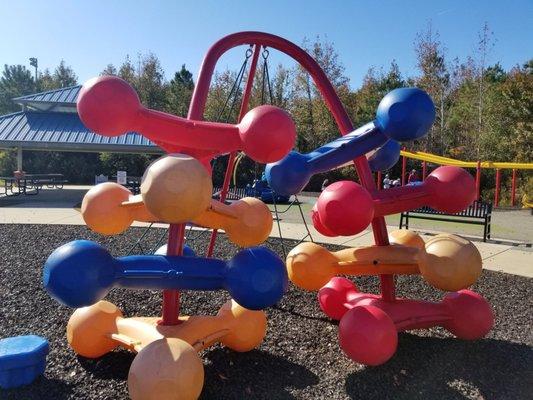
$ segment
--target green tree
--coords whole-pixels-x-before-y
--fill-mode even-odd
[[[118,72],[116,68],[112,63],[108,64],[100,74],[100,76],[111,75],[118,75]]]
[[[68,67],[63,59],[60,63],[56,68],[52,76],[53,79],[59,88],[69,87],[77,85],[77,77],[73,70],[69,65]]]
[[[185,117],[187,114],[194,87],[194,83],[191,72],[187,70],[185,64],[183,64],[180,71],[176,72],[173,79],[169,83],[167,102],[167,111],[180,116]]]
[[[25,66],[19,65],[9,65],[5,64],[0,79],[0,115],[17,111],[21,108],[11,101],[13,98],[30,94],[35,92],[34,80],[30,71]]]

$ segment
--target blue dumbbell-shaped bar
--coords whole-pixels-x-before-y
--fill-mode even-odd
[[[113,287],[140,289],[213,290],[226,289],[237,303],[248,309],[257,310],[271,306],[281,299],[287,288],[288,280],[284,263],[276,254],[264,247],[252,247],[240,251],[229,261],[207,258],[179,256],[145,255],[114,258],[106,249],[94,242],[83,240],[77,240],[61,246],[50,255],[45,265],[43,276],[43,282],[47,291],[59,302],[70,307],[81,307],[91,305],[104,298]]]
[[[350,133],[335,140],[307,154],[301,154],[294,151],[290,153],[283,159],[275,163],[267,164],[265,172],[270,187],[277,193],[286,196],[299,193],[308,183],[312,175],[328,171],[344,164],[375,149],[379,149],[370,162],[376,169],[383,170],[389,168],[398,160],[400,147],[398,142],[413,140],[423,137],[429,130],[435,118],[435,110],[432,100],[426,92],[416,88],[400,88],[390,92],[381,100],[376,113],[376,119]]]

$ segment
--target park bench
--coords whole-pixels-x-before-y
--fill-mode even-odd
[[[437,211],[431,208],[426,206],[413,210],[401,213],[399,228],[402,229],[403,225],[407,229],[409,229],[409,219],[419,219],[440,221],[449,222],[455,222],[469,224],[484,225],[483,240],[485,243],[488,238],[489,240],[491,235],[490,228],[492,208],[492,204],[484,202],[476,199],[469,207],[459,213],[451,214]]]

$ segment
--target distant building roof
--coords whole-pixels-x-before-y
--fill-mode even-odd
[[[82,85],[77,85],[75,86],[69,87],[52,90],[24,96],[18,97],[13,99],[14,102],[20,104],[28,102],[41,102],[64,103],[68,103],[75,104],[80,90]]]
[[[77,113],[76,102],[81,86],[74,86],[15,98],[13,101],[23,106],[22,111],[6,115],[0,117],[0,148],[6,148],[21,147],[25,149],[71,151],[110,152],[149,153],[162,153],[161,149],[140,134],[133,132],[115,137],[105,137],[92,132],[83,125]]]

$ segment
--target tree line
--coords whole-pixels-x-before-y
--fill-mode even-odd
[[[424,139],[406,144],[410,150],[419,150],[470,161],[479,160],[529,162],[533,161],[533,59],[525,60],[522,64],[505,71],[499,63],[489,63],[496,40],[488,25],[481,26],[475,48],[465,60],[451,58],[437,31],[430,22],[414,39],[413,50],[416,56],[417,70],[413,76],[404,76],[395,60],[391,61],[388,67],[370,67],[359,89],[352,89],[340,56],[331,42],[319,37],[304,40],[302,45],[319,63],[335,88],[356,127],[374,119],[376,108],[382,97],[392,89],[407,86],[417,86],[427,91],[435,102],[436,120],[428,135]],[[339,132],[322,98],[307,72],[299,66],[264,65],[264,59],[260,57],[250,101],[251,107],[264,103],[270,103],[286,109],[294,119],[298,131],[297,150],[307,152],[337,137]],[[194,85],[193,74],[183,65],[168,81],[157,55],[141,53],[134,62],[128,55],[120,66],[107,65],[100,73],[120,76],[136,88],[143,104],[151,108],[182,116],[186,116]],[[140,175],[153,157],[145,155],[101,154],[79,154],[34,152],[25,157],[26,170],[80,171],[82,175],[70,177],[72,181],[90,181],[95,173],[114,174],[117,169],[124,168],[132,175]],[[78,84],[73,70],[62,61],[53,72],[46,70],[40,73],[36,83],[29,69],[19,65],[5,66],[0,81],[0,114],[17,111],[18,107],[11,102],[12,97]],[[243,86],[235,84],[248,78],[237,70],[224,70],[214,75],[205,111],[205,119],[236,122]],[[263,167],[245,157],[237,171],[237,186],[243,186],[262,174]],[[309,190],[318,190],[321,180],[356,179],[353,168],[342,168],[316,177],[309,184]],[[490,199],[494,184],[494,171],[483,170],[483,196]],[[520,173],[519,194],[533,194],[533,177]],[[5,151],[0,157],[0,168],[5,175],[14,164],[13,155]],[[214,184],[221,183],[226,158],[222,157],[214,163]],[[510,174],[504,174],[503,195],[510,187]],[[393,176],[400,176],[400,166],[396,165],[389,173]],[[93,167],[71,169],[69,165],[79,163]],[[421,169],[419,163],[409,161],[409,168]]]

